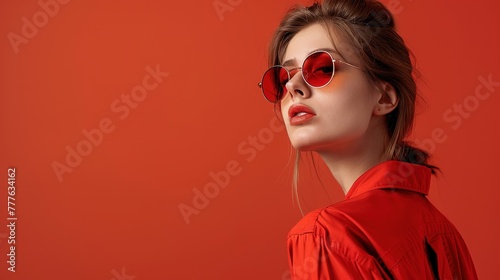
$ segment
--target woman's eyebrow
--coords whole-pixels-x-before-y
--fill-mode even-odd
[[[335,50],[336,49],[328,48],[318,48],[320,49],[316,49],[311,51],[306,55],[308,56],[312,53],[320,51],[324,51],[338,55],[338,57],[343,58],[340,54],[340,53]],[[290,59],[282,63],[282,66],[295,66],[296,64],[296,59],[294,58],[292,59]]]
[[[286,61],[283,64],[282,62],[282,66],[292,66],[296,65],[296,59],[294,58],[292,59],[290,59]]]
[[[340,57],[342,57],[339,52],[338,53],[335,49],[329,48],[320,48],[322,49],[317,49],[311,52],[312,53],[318,51],[325,51],[330,53],[334,53]],[[310,54],[309,52],[308,56]]]

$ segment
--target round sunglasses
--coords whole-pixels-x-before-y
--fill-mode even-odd
[[[308,86],[315,88],[322,88],[329,84],[333,78],[335,71],[335,62],[339,62],[352,67],[363,70],[359,67],[343,61],[334,59],[328,51],[317,51],[308,55],[304,61],[301,67],[297,67],[292,69],[288,69],[281,65],[276,65],[269,68],[264,74],[261,81],[258,85],[261,89],[264,96],[269,102],[276,103],[282,99],[287,91],[286,85],[291,78],[297,71],[301,70],[302,77]],[[290,72],[295,71],[293,75]]]

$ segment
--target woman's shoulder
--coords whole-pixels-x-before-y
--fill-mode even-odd
[[[364,240],[369,235],[377,236],[381,234],[387,237],[383,240],[399,234],[406,235],[413,227],[407,227],[401,225],[411,223],[416,224],[422,222],[421,216],[426,212],[427,207],[420,197],[408,195],[402,192],[387,190],[378,190],[370,192],[323,207],[310,212],[303,217],[289,232],[288,237],[307,234],[323,237],[333,242],[337,241],[342,242],[349,240]],[[413,207],[408,207],[408,203],[413,203]]]
[[[314,210],[308,213],[302,218],[297,223],[288,233],[288,237],[296,235],[311,234],[321,236],[331,236],[329,235],[337,236],[344,231],[347,227],[352,228],[357,223],[352,220],[352,214],[349,209],[345,207],[344,202],[339,202],[328,206]]]

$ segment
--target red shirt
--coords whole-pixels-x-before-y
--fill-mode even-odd
[[[309,213],[292,228],[288,235],[288,258],[292,280],[305,279],[416,279],[420,280],[433,279],[477,279],[473,262],[464,241],[452,223],[437,210],[426,197],[430,186],[431,170],[424,166],[391,160],[379,164],[365,172],[356,180],[343,201]]]

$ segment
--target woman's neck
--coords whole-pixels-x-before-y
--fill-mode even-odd
[[[368,129],[364,136],[353,143],[346,144],[342,149],[326,149],[318,152],[330,170],[334,177],[341,186],[346,195],[358,177],[374,166],[389,159],[385,154],[385,147],[387,142],[385,129],[380,129],[380,126],[372,127],[372,129]]]

